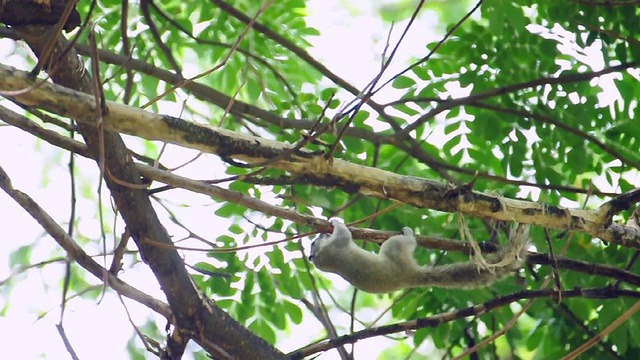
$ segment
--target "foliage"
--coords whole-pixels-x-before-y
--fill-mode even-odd
[[[614,196],[638,187],[638,119],[640,7],[611,2],[563,1],[486,1],[472,17],[453,27],[474,4],[456,2],[456,16],[446,28],[454,32],[441,43],[410,44],[424,49],[421,56],[434,52],[426,61],[414,60],[403,74],[385,73],[376,88],[388,79],[397,96],[391,101],[374,96],[369,104],[354,106],[359,91],[312,60],[306,51],[322,29],[311,28],[305,21],[306,3],[299,0],[274,1],[257,19],[259,25],[245,34],[246,22],[216,2],[181,1],[129,3],[128,31],[132,58],[142,60],[155,68],[181,72],[187,78],[222,64],[219,69],[194,81],[272,115],[227,110],[223,101],[210,100],[182,86],[147,109],[156,112],[168,112],[185,119],[295,145],[301,142],[300,132],[317,120],[326,125],[343,110],[346,117],[338,119],[337,131],[324,131],[318,140],[342,145],[334,157],[396,173],[460,185],[473,181],[475,191],[567,207],[595,209]],[[195,283],[234,319],[277,347],[295,332],[303,331],[324,305],[339,335],[374,326],[424,318],[477,305],[525,289],[539,289],[552,271],[551,265],[531,263],[520,275],[520,282],[510,278],[486,289],[417,289],[386,295],[352,293],[340,279],[317,272],[305,258],[308,239],[262,247],[250,252],[222,252],[215,249],[242,247],[319,230],[266,215],[233,202],[215,203],[215,211],[198,209],[213,224],[228,224],[212,230],[214,250],[203,260],[185,250]],[[615,321],[635,304],[635,286],[612,275],[599,276],[560,267],[562,289],[618,286],[629,294],[606,299],[584,295],[565,298],[541,297],[534,302],[502,339],[478,351],[481,358],[556,358],[574,350]],[[307,215],[344,218],[347,223],[362,220],[394,203],[357,193],[357,189],[326,188],[320,181],[274,168],[247,168],[208,157],[197,164],[218,180],[227,188]],[[455,356],[506,327],[528,301],[520,300],[475,317],[467,317],[420,329],[386,348],[381,358],[407,357],[433,347],[427,355]],[[572,260],[628,270],[633,276],[638,270],[633,249],[601,241],[586,234],[551,231],[555,253]],[[154,75],[102,59],[105,98],[141,108],[173,86]],[[460,239],[459,214],[419,209],[404,205],[365,222],[364,227],[393,231],[408,225],[424,236]],[[588,357],[636,358],[640,347],[640,316],[631,316],[588,352]],[[121,1],[101,0],[93,13],[100,48],[128,56],[120,29],[123,19]],[[195,206],[157,194],[169,213],[164,220],[171,233],[181,234],[190,228],[187,210]],[[467,261],[468,255],[419,248],[415,256],[421,264]],[[32,266],[35,244],[25,244],[11,254],[11,268]],[[492,219],[467,218],[470,230],[479,241],[492,238]],[[74,266],[69,290],[77,294],[97,284],[94,279]],[[131,138],[131,147],[154,159],[162,152],[160,143]],[[250,20],[265,4],[240,0],[227,3]],[[542,226],[534,227],[531,234],[537,252],[550,253]],[[101,250],[100,237],[82,237],[77,238],[88,248]],[[145,266],[137,255],[128,253],[125,273],[135,266]],[[185,162],[170,146],[159,162],[170,161]],[[150,336],[162,343],[160,325],[144,327]],[[132,340],[126,347],[138,359],[145,349]],[[411,17],[411,13],[394,7],[381,15]],[[149,24],[151,19],[170,55],[162,49]],[[3,313],[12,308],[10,286],[0,295],[9,299]],[[78,10],[83,16],[89,12],[90,2],[79,2]],[[328,152],[325,145],[307,144],[306,149]],[[339,130],[345,125],[360,131],[341,136]],[[408,20],[395,17],[396,33]],[[614,221],[624,223],[631,212],[622,212]],[[195,233],[188,234],[192,244],[202,245]],[[79,43],[88,43],[88,32],[79,34]],[[122,230],[105,225],[118,238]],[[83,296],[94,300],[98,295],[93,290]],[[356,343],[355,355],[367,351]],[[98,197],[91,191],[86,196],[93,201]],[[226,58],[238,38],[239,46]],[[22,280],[16,275],[8,284]]]

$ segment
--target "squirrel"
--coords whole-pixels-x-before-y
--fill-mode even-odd
[[[351,233],[346,225],[336,220],[330,220],[334,231],[330,234],[321,234],[312,244],[309,260],[320,270],[338,274],[358,289],[371,293],[389,293],[400,289],[427,286],[451,288],[468,288],[488,286],[522,267],[528,254],[529,238],[527,228],[522,225],[511,231],[508,245],[495,253],[487,255],[486,260],[479,254],[472,256],[472,261],[439,266],[419,266],[413,256],[417,243],[411,228],[404,227],[401,235],[393,235],[381,245],[379,255],[369,252],[356,245],[353,241]]]

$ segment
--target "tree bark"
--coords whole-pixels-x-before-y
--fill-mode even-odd
[[[99,159],[100,147],[104,148],[105,160],[104,165],[105,171],[104,180],[128,228],[140,251],[142,259],[150,266],[166,296],[174,316],[174,323],[181,335],[186,334],[216,358],[261,359],[281,359],[285,357],[282,353],[244,327],[219,308],[196,287],[185,267],[183,261],[175,249],[167,232],[160,222],[152,206],[146,190],[119,185],[114,179],[121,183],[141,185],[141,178],[119,134],[105,130],[101,144],[98,128],[92,125],[79,123],[78,127],[94,159]],[[52,55],[54,70],[49,74],[54,82],[66,87],[94,95],[92,78],[85,70],[75,51],[71,50],[59,57],[68,43],[64,38],[60,37],[56,42]],[[52,32],[52,26],[30,25],[14,27],[27,43],[37,56],[41,54],[47,43]],[[166,245],[161,247],[151,245],[146,239]],[[179,358],[182,354],[172,354]]]

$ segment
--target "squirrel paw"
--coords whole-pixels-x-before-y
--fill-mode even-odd
[[[493,264],[487,261],[482,255],[479,251],[478,247],[478,251],[471,255],[471,262],[475,263],[476,264],[478,273],[479,273],[483,270],[485,270],[491,273],[494,273],[496,268],[499,267],[498,264]]]

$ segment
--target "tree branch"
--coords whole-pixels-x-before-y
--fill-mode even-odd
[[[355,342],[368,338],[429,327],[437,327],[444,323],[471,316],[477,317],[495,309],[523,299],[532,299],[546,297],[555,297],[560,295],[564,298],[579,297],[590,299],[612,299],[622,297],[640,298],[640,292],[616,289],[612,287],[602,288],[579,288],[559,292],[554,289],[521,291],[505,296],[495,298],[481,304],[425,318],[421,318],[400,323],[371,328],[345,335],[339,338],[314,344],[288,354],[293,359],[300,359],[316,353],[329,350],[337,346]]]
[[[200,125],[169,116],[158,115],[107,100],[109,111],[104,117],[104,127],[110,131],[126,133],[152,140],[158,140],[217,155],[237,163],[266,163],[268,167],[275,168],[303,176],[311,184],[328,187],[338,187],[349,193],[356,193],[377,198],[393,200],[421,208],[428,208],[448,212],[457,212],[481,218],[533,224],[555,229],[583,232],[620,245],[640,249],[640,235],[636,229],[617,224],[605,224],[599,211],[568,209],[552,205],[504,198],[499,196],[471,191],[465,192],[452,192],[450,186],[435,181],[409,176],[405,176],[340,160],[326,161],[323,156],[303,150],[290,154],[292,147],[276,141],[233,132],[228,130]],[[40,107],[62,116],[70,117],[89,126],[96,126],[95,105],[92,97],[54,84],[45,84],[32,91],[14,98],[25,105]],[[29,87],[35,82],[27,73],[0,65],[0,88],[7,90],[17,90]]]
[[[167,304],[150,296],[127,284],[114,275],[110,273],[103,267],[93,260],[36,202],[26,194],[13,188],[9,177],[2,167],[0,167],[0,187],[15,201],[29,213],[58,244],[81,266],[96,277],[102,281],[106,279],[108,285],[120,294],[144,305],[163,316],[169,321],[173,322],[173,318],[171,310]]]
[[[100,159],[99,154],[104,154],[104,164],[98,164],[108,170],[104,179],[110,191],[115,203],[140,251],[141,256],[153,272],[167,298],[173,312],[176,326],[189,333],[191,338],[213,355],[223,358],[229,354],[241,358],[257,358],[282,359],[283,354],[240,324],[219,308],[196,287],[185,267],[184,262],[173,245],[170,237],[158,219],[145,189],[120,185],[125,184],[141,185],[141,178],[119,134],[108,131],[100,132],[96,126],[100,112],[95,109],[85,114],[86,118],[92,118],[93,124],[79,122],[79,128],[94,159]],[[62,36],[56,40],[52,57],[59,65],[58,71],[49,75],[57,83],[89,93],[94,93],[93,80],[84,70],[84,66],[79,60],[74,50],[63,54],[67,42]],[[15,28],[38,56],[47,45],[50,27],[40,26],[28,26]],[[93,96],[73,91],[93,103]],[[153,245],[145,238],[168,246],[158,247]],[[237,339],[244,339],[247,343],[239,345]]]
[[[530,186],[542,189],[586,194],[591,193],[603,196],[611,196],[611,194],[576,187],[550,184],[540,184],[497,176],[487,172],[464,168],[446,163],[424,150],[416,140],[412,139],[409,144],[393,134],[386,134],[355,127],[348,127],[344,134],[353,138],[367,140],[373,144],[387,144],[398,148],[419,161],[440,172],[447,170],[470,176],[488,179],[497,182],[519,186]],[[282,117],[269,111],[248,103],[232,99],[225,94],[207,86],[193,81],[180,86],[183,90],[191,92],[195,97],[225,109],[229,107],[229,113],[245,118],[257,125],[261,125],[258,120],[259,119],[269,124],[278,126],[284,129],[307,130],[313,126],[316,121]],[[106,63],[122,66],[128,70],[135,70],[173,85],[182,84],[185,79],[166,70],[158,68],[143,61],[120,55],[104,50],[98,50],[100,60]],[[0,35],[15,39],[21,39],[13,30],[0,28]],[[75,48],[81,55],[90,56],[90,50],[87,45],[76,44]],[[387,103],[384,107],[391,105]]]

